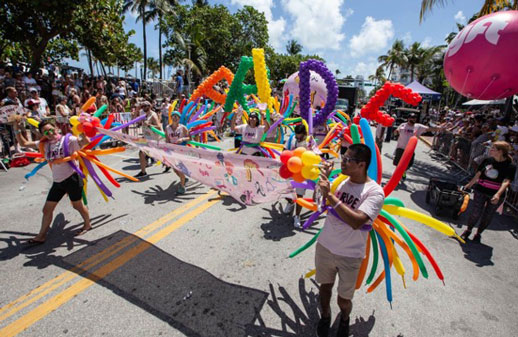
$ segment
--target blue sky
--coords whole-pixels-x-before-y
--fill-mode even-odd
[[[303,53],[322,55],[331,71],[340,70],[342,74],[369,76],[378,66],[377,57],[388,50],[395,39],[403,39],[407,45],[416,41],[425,45],[434,45],[443,44],[445,36],[456,29],[456,22],[463,23],[481,8],[483,0],[453,0],[448,2],[445,7],[437,7],[427,15],[423,23],[419,24],[420,0],[222,0],[209,2],[225,4],[233,13],[245,5],[250,5],[264,13],[269,23],[270,44],[279,52],[285,52],[286,41],[296,39],[303,47]],[[133,29],[137,32],[130,40],[142,48],[142,24],[135,22],[135,16],[129,13],[125,20],[125,30]],[[148,40],[148,56],[158,58],[158,31],[154,29],[154,24],[149,24],[146,29]],[[87,69],[87,62],[82,58],[80,62],[70,61],[70,65],[78,66]],[[129,72],[134,75],[135,71]]]

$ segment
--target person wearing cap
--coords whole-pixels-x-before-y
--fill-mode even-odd
[[[143,101],[141,104],[142,109],[146,116],[146,117],[143,123],[143,128],[144,138],[150,140],[159,141],[159,136],[150,128],[153,127],[163,132],[159,119],[157,115],[151,108],[151,103],[148,101]],[[147,176],[146,168],[148,163],[147,159],[148,157],[143,151],[139,151],[139,155],[140,165],[141,171],[134,177],[143,177]]]
[[[171,116],[172,121],[171,124],[167,125],[165,129],[166,138],[166,142],[169,143],[179,145],[186,145],[186,142],[191,139],[188,130],[186,126],[180,123],[180,119],[181,115],[178,111],[174,111]],[[180,186],[177,190],[177,194],[184,194],[185,192],[186,177],[185,174],[173,167],[174,172],[177,174],[180,179]],[[170,166],[167,166],[163,173],[169,172]]]
[[[236,118],[239,113],[235,112],[231,120],[231,130],[242,135],[242,149],[241,154],[259,156],[261,156],[261,153],[258,148],[253,146],[253,145],[259,145],[263,136],[268,130],[270,126],[267,120],[266,120],[264,111],[259,110],[263,121],[264,125],[261,125],[261,120],[256,112],[251,112],[248,119],[247,123],[236,126]],[[252,146],[245,146],[247,145],[252,145]]]
[[[39,105],[38,106],[38,114],[40,119],[42,119],[48,116],[50,112],[50,110],[47,102],[44,98],[39,96],[38,90],[34,87],[29,88],[30,97],[25,101],[24,105],[30,109],[29,104],[28,106],[29,101],[37,101]]]
[[[407,122],[401,124],[394,132],[397,135],[399,135],[395,152],[393,163],[396,167],[399,163],[406,147],[409,141],[412,136],[418,136],[426,132],[431,131],[436,131],[440,128],[434,127],[429,127],[422,124],[416,123],[417,117],[415,113],[410,113],[408,117]],[[408,165],[407,170],[412,166],[415,158],[415,153],[414,153]],[[403,174],[403,180],[406,179],[406,170]]]

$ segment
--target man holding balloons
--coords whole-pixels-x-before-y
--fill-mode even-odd
[[[363,225],[371,223],[378,215],[383,205],[385,197],[383,189],[373,180],[369,178],[367,173],[371,158],[371,150],[365,144],[352,144],[342,157],[341,173],[348,176],[332,194],[328,178],[333,168],[333,162],[323,162],[320,177],[319,186],[323,199],[334,209],[340,218],[328,213],[321,233],[318,238],[315,256],[316,280],[320,285],[321,318],[317,327],[317,333],[319,337],[328,336],[331,320],[331,312],[330,303],[333,286],[338,273],[337,303],[341,311],[341,319],[339,324],[337,336],[349,336],[349,318],[352,308],[352,299],[354,294],[357,276],[365,254],[368,232],[360,230]]]

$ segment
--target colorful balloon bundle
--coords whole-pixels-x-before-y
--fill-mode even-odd
[[[97,128],[103,127],[109,129],[113,120],[113,115],[109,115],[103,126],[101,121],[92,123],[92,121],[97,121],[100,114],[98,109],[92,117],[84,112],[76,119],[77,123],[74,126],[77,132],[83,132],[87,135],[94,135],[90,142],[80,150],[72,153],[69,148],[69,144],[70,134],[66,134],[63,144],[63,148],[65,157],[54,161],[48,164],[68,163],[83,180],[84,184],[83,191],[83,202],[87,204],[86,194],[87,188],[87,176],[91,176],[104,199],[108,202],[108,197],[112,197],[112,193],[102,181],[94,168],[96,166],[111,183],[116,187],[120,187],[120,184],[112,177],[108,171],[110,171],[133,181],[139,180],[124,173],[110,167],[100,161],[97,156],[111,154],[125,151],[125,147],[120,147],[103,150],[93,150],[94,147],[99,145],[104,138],[100,135],[96,136]],[[31,154],[31,157],[35,157],[41,161],[30,173],[26,174],[25,178],[28,179],[37,173],[48,162],[44,160],[44,142],[40,142],[40,154]],[[145,116],[140,117],[110,130],[115,131],[142,120]],[[73,162],[78,159],[79,167]],[[80,124],[83,128],[79,129]],[[84,130],[85,123],[87,127]],[[92,131],[89,124],[91,123]]]
[[[201,141],[202,142],[189,141],[186,143],[192,146],[201,147],[221,151],[221,148],[207,144],[208,140],[208,135],[211,135],[215,140],[220,141],[214,131],[217,127],[213,125],[213,122],[208,120],[211,117],[221,109],[221,105],[215,108],[213,103],[209,106],[209,102],[205,100],[205,104],[200,103],[199,99],[190,102],[183,107],[179,123],[185,126],[188,130],[190,136],[199,136]],[[151,130],[157,134],[165,138],[165,133],[151,126]],[[174,109],[174,103],[170,106]]]
[[[334,110],[338,96],[338,87],[335,79],[332,73],[328,69],[323,62],[316,60],[308,60],[300,64],[299,73],[300,83],[299,81],[300,116],[306,120],[308,124],[310,133],[312,133],[312,129],[313,125],[322,125],[328,118],[328,117]],[[310,71],[311,70],[317,73],[323,78],[327,88],[327,98],[324,107],[313,117],[311,108]]]
[[[211,99],[220,104],[224,104],[226,99],[227,95],[219,92],[214,89],[214,85],[224,79],[230,84],[232,83],[234,78],[234,74],[229,69],[224,66],[222,66],[213,73],[199,85],[193,93],[190,98],[191,102],[197,100],[204,96]]]
[[[413,279],[417,281],[420,271],[425,278],[429,276],[420,253],[424,254],[429,261],[439,279],[444,282],[443,274],[431,254],[418,238],[394,217],[396,215],[420,222],[446,235],[454,237],[464,242],[451,227],[427,215],[404,207],[403,201],[389,196],[399,182],[411,159],[417,144],[417,137],[412,137],[407,146],[398,165],[389,180],[383,188],[386,196],[384,206],[378,218],[373,221],[372,225],[365,225],[360,230],[369,231],[369,241],[366,250],[366,255],[361,267],[356,286],[360,288],[363,282],[370,259],[371,249],[373,256],[371,270],[365,284],[370,285],[367,291],[371,292],[385,279],[387,297],[388,301],[392,302],[391,273],[391,268],[393,264],[397,273],[402,276],[404,281],[405,269],[398,254],[396,247],[402,248],[412,261],[413,271]],[[363,141],[371,150],[374,157],[368,169],[368,176],[380,183],[382,170],[380,154],[377,149],[367,119],[360,119],[360,125],[363,135]],[[308,228],[321,214],[328,211],[328,216],[334,216],[341,219],[334,209],[325,203],[306,198],[299,198],[295,201],[300,205],[314,212],[303,225],[304,229]],[[330,174],[331,192],[333,193],[347,177],[337,169]],[[302,182],[292,181],[292,187],[315,190],[316,182],[309,180]],[[315,243],[320,230],[310,241],[292,253],[289,257],[294,257]],[[357,126],[353,124],[351,128],[353,144],[362,142]],[[384,269],[373,283],[380,253],[384,264]],[[333,130],[327,135],[330,137],[337,130]],[[305,276],[309,277],[314,274],[314,270]]]
[[[320,174],[320,171],[318,165],[322,160],[320,156],[309,150],[307,150],[303,147],[299,147],[292,151],[288,150],[284,150],[280,155],[280,159],[283,164],[280,168],[279,174],[282,178],[287,179],[291,178],[296,182],[302,182],[306,180],[314,180],[318,178]]]
[[[403,100],[405,102],[414,106],[418,105],[422,98],[419,94],[412,91],[412,89],[404,87],[401,83],[392,83],[387,81],[383,86],[383,87],[376,91],[375,95],[371,97],[369,101],[361,110],[361,116],[369,120],[373,120],[384,126],[391,126],[395,120],[389,115],[380,111],[379,108],[384,105],[385,101],[392,95]],[[359,122],[360,116],[356,116],[353,120],[356,124]]]

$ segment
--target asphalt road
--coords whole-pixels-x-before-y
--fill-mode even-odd
[[[322,224],[322,219],[307,231],[293,229],[291,218],[280,212],[283,202],[246,207],[191,180],[185,195],[176,195],[177,178],[174,173],[162,174],[162,167],[149,167],[150,178],[138,184],[122,180],[120,189],[113,189],[115,199],[106,203],[90,183],[89,190],[89,208],[95,229],[80,237],[73,237],[73,231],[81,227],[81,218],[65,199],[58,205],[48,240],[44,245],[29,247],[24,241],[37,233],[41,219],[41,209],[51,182],[50,171],[47,167],[25,184],[23,176],[32,169],[33,165],[0,173],[0,336],[315,336],[314,327],[318,319],[318,289],[313,279],[303,279],[303,275],[314,266],[314,246],[292,260],[287,258],[289,253],[309,240]],[[408,220],[403,220],[429,249],[445,275],[445,286],[435,275],[429,264],[430,277],[411,281],[411,263],[401,254],[407,273],[405,290],[400,275],[392,274],[394,299],[391,306],[387,301],[383,284],[367,295],[365,287],[356,292],[351,320],[351,336],[516,336],[518,329],[518,260],[515,256],[518,246],[518,225],[510,218],[498,216],[484,235],[481,244],[469,243],[463,245],[425,226]],[[465,176],[430,155],[428,148],[420,142],[414,168],[409,171],[408,178],[394,193],[411,208],[430,214],[431,207],[425,204],[425,188],[430,176],[445,176],[461,181]],[[104,157],[102,161],[131,175],[138,172],[137,154],[133,148],[117,156]],[[384,181],[394,169],[391,163],[394,142],[383,147]],[[466,215],[451,224],[460,235]],[[333,303],[334,318],[339,309]]]

